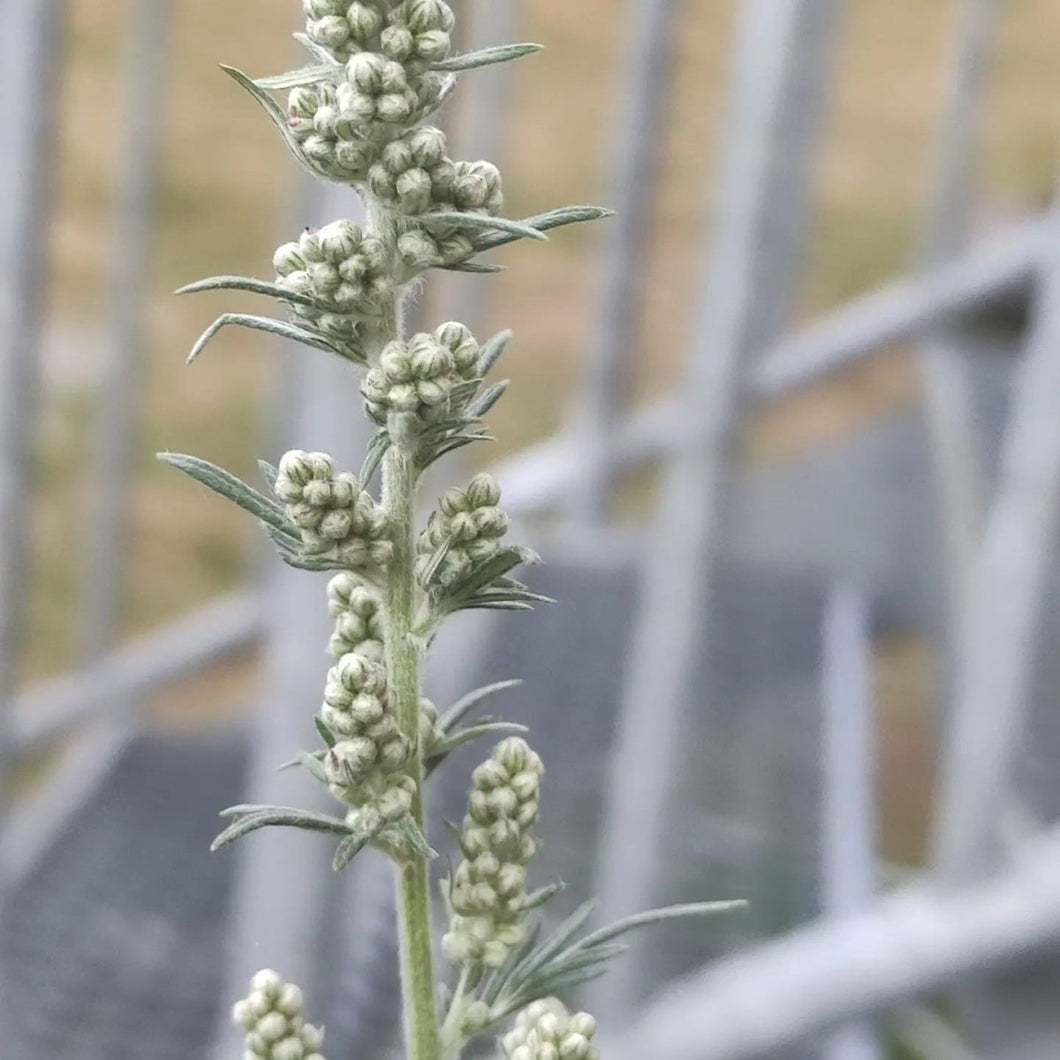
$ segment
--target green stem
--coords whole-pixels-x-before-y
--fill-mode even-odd
[[[422,793],[423,781],[422,761],[418,746],[420,646],[412,634],[415,597],[414,574],[413,509],[416,478],[414,440],[406,436],[400,416],[390,418],[393,441],[383,463],[383,506],[388,518],[395,552],[388,568],[385,607],[385,636],[389,692],[403,731],[418,747],[407,769],[417,786],[411,812],[417,825],[425,833]],[[399,942],[407,1060],[441,1060],[441,1046],[434,990],[431,943],[429,875],[426,859],[414,856],[408,862],[394,866],[397,875]]]

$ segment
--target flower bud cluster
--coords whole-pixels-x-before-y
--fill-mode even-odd
[[[513,736],[496,745],[489,759],[474,770],[467,814],[463,822],[460,844],[464,857],[450,880],[449,900],[452,913],[449,929],[443,939],[443,952],[454,963],[481,962],[489,967],[499,967],[524,937],[525,928],[522,922],[526,909],[526,866],[537,848],[530,830],[538,818],[540,778],[544,769],[538,755],[521,739]]]
[[[335,622],[334,630],[328,645],[328,652],[337,659],[351,652],[356,652],[364,657],[380,663],[384,661],[383,626],[380,600],[376,594],[349,572],[341,572],[330,581],[327,587],[328,609]]]
[[[352,807],[347,817],[348,824],[356,825],[369,835],[375,835],[383,828],[398,821],[409,812],[415,792],[415,780],[401,772],[413,752],[411,741],[402,733],[389,699],[384,664],[356,652],[342,656],[327,674],[320,719],[337,740],[323,761],[332,795]]]
[[[451,391],[456,380],[454,360],[451,351],[430,334],[418,333],[406,341],[394,340],[387,344],[381,352],[378,364],[367,373],[361,385],[367,414],[376,424],[385,425],[390,413],[413,413],[424,423],[437,421],[449,411]]]
[[[458,211],[495,216],[504,207],[500,172],[490,162],[455,162],[447,156],[447,139],[441,130],[428,126],[413,129],[386,145],[368,172],[368,183],[373,193],[381,200],[406,216],[422,216],[433,210]]]
[[[519,1013],[513,1029],[501,1038],[500,1044],[506,1060],[599,1060],[599,1050],[590,1043],[596,1029],[596,1020],[586,1012],[571,1014],[557,998],[548,998],[533,1002]]]
[[[320,307],[292,306],[293,317],[308,323],[327,336],[349,345],[356,345],[358,320],[378,318],[392,300],[393,290],[388,252],[383,240],[366,234],[352,221],[338,220],[317,230],[307,229],[297,241],[285,244],[276,251],[273,261],[278,277],[277,284],[281,289],[312,298]]]
[[[509,517],[499,506],[500,488],[490,475],[482,473],[475,476],[465,489],[451,488],[441,496],[438,507],[430,516],[417,544],[416,572],[422,583],[426,577],[437,550],[448,543],[444,558],[432,576],[432,582],[448,588],[458,587],[479,567],[498,553],[502,546],[502,539],[509,527]]]
[[[387,521],[383,512],[351,473],[335,473],[333,461],[327,454],[294,450],[286,453],[281,459],[274,489],[276,494],[286,505],[288,514],[299,529],[307,552],[334,560],[353,571],[386,565],[390,558],[393,548],[387,537]]]
[[[332,53],[337,63],[338,81],[295,87],[288,97],[288,126],[308,162],[323,176],[344,183],[362,182],[381,146],[397,138],[438,104],[445,77],[430,71],[429,65],[448,56],[454,16],[443,0],[406,0],[389,10],[383,0],[304,0],[309,38]]]
[[[441,0],[405,0],[388,10],[391,5],[385,0],[302,0],[307,19],[306,33],[311,40],[340,59],[346,59],[360,52],[373,51],[416,70],[424,70],[428,64],[447,58],[451,47],[450,36],[455,20],[451,9]]]
[[[259,972],[253,977],[249,994],[234,1005],[232,1012],[233,1022],[245,1031],[245,1060],[324,1060],[320,1052],[323,1041],[323,1032],[315,1026],[304,1022],[302,1015],[302,992],[297,986],[285,982],[274,970],[266,969]]]

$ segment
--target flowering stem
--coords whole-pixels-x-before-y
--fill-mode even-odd
[[[394,550],[388,573],[385,604],[385,638],[389,691],[402,729],[417,748],[407,768],[417,787],[410,814],[421,831],[425,831],[422,793],[423,769],[418,741],[420,648],[412,633],[414,602],[414,565],[413,510],[416,479],[415,458],[411,440],[405,433],[401,415],[391,417],[391,432],[394,437],[383,463],[383,505],[389,521]],[[403,986],[405,1035],[408,1060],[439,1060],[441,1050],[432,969],[429,879],[426,859],[413,855],[407,862],[396,866],[401,977]]]

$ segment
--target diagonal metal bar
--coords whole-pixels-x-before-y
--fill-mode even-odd
[[[25,754],[84,722],[103,720],[108,707],[118,706],[253,644],[264,626],[264,600],[259,593],[239,592],[212,602],[155,632],[144,634],[112,650],[86,667],[31,688],[13,700],[11,712],[11,740],[14,751]]]
[[[665,94],[672,30],[677,12],[672,0],[635,0],[630,8],[627,55],[622,63],[624,94],[615,128],[619,131],[609,172],[615,176],[608,204],[617,214],[607,222],[603,245],[600,285],[593,315],[591,345],[586,354],[583,379],[571,412],[570,443],[578,458],[572,489],[563,511],[575,526],[598,524],[605,514],[612,470],[607,459],[607,445],[614,423],[627,399],[632,349],[638,303],[637,284],[645,257],[644,245],[649,223],[653,176],[659,155],[658,142],[662,127],[660,119]]]
[[[752,1],[741,5],[727,139],[718,186],[718,223],[707,262],[701,312],[695,327],[691,361],[675,417],[682,435],[667,471],[644,577],[643,598],[632,634],[630,667],[611,770],[601,846],[598,888],[608,916],[621,916],[646,907],[652,902],[663,866],[662,837],[673,788],[669,772],[680,744],[682,716],[693,696],[688,680],[702,650],[713,563],[720,532],[719,502],[730,433],[736,412],[742,365],[749,353],[757,302],[757,281],[769,250],[769,219],[790,195],[797,203],[804,189],[790,183],[791,157],[810,151],[812,137],[785,138],[790,130],[778,124],[793,104],[813,110],[820,103],[819,61],[832,14],[830,3]],[[639,960],[624,961],[602,984],[597,1006],[613,1012],[634,999]]]
[[[860,298],[769,348],[748,371],[746,397],[753,403],[766,403],[862,360],[886,344],[916,336],[938,320],[967,311],[984,300],[1027,284],[1037,272],[1048,247],[1049,218],[1040,218],[1017,225],[998,236],[984,240],[961,257],[916,278],[899,280]],[[505,482],[505,507],[524,514],[550,506],[566,493],[574,479],[576,462],[568,439],[560,437],[534,446],[500,464],[495,473]],[[670,396],[631,413],[617,427],[607,450],[616,472],[633,469],[670,451],[680,440],[677,399]]]
[[[1019,369],[1007,436],[1004,441],[997,493],[988,511],[983,540],[971,576],[967,617],[960,634],[955,710],[951,719],[938,799],[935,857],[938,870],[950,878],[967,878],[987,869],[1002,851],[997,833],[1014,755],[1029,711],[1029,683],[1038,644],[1048,572],[1053,559],[1060,506],[1060,302],[1060,216],[1051,220],[1052,247],[1038,294],[1035,320],[1027,341],[1026,357]]]
[[[813,1037],[833,1027],[927,993],[969,974],[1025,957],[1060,939],[1060,832],[1030,842],[1007,869],[994,878],[957,889],[933,883],[911,884],[856,915],[820,921],[774,942],[734,956],[699,971],[671,986],[630,1031],[605,1044],[607,1055],[623,1060],[650,1056],[654,1060],[750,1060]]]

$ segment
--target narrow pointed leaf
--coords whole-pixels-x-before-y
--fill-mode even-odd
[[[314,716],[314,724],[319,734],[326,745],[329,749],[335,746],[336,740],[334,735],[319,716]]]
[[[221,329],[229,325],[241,326],[275,335],[335,354],[347,360],[352,359],[347,352],[315,332],[286,322],[270,318],[244,314],[226,313],[217,319],[200,337],[193,347],[187,359],[188,363],[193,362],[206,346]]]
[[[431,846],[415,821],[411,816],[406,816],[397,823],[396,828],[411,850],[419,856],[426,859],[433,859],[438,856]]]
[[[454,540],[453,535],[448,535],[435,550],[431,556],[420,578],[422,584],[426,587],[431,586],[441,566],[452,547]]]
[[[510,384],[509,379],[491,385],[466,407],[465,412],[469,418],[478,419],[487,414],[506,392]]]
[[[461,697],[439,720],[439,727],[443,733],[449,733],[471,711],[487,698],[499,692],[508,690],[519,686],[523,683],[521,679],[512,679],[497,682],[477,688]]]
[[[530,911],[540,908],[566,888],[562,881],[556,881],[532,892],[527,896],[523,904],[523,910]]]
[[[530,731],[528,727],[519,723],[503,722],[488,722],[457,730],[449,737],[435,745],[427,758],[425,768],[428,775],[439,765],[457,748],[480,738],[502,735],[520,735]]]
[[[506,329],[496,334],[487,341],[480,350],[477,371],[480,376],[484,378],[502,354],[513,337],[513,331]]]
[[[613,211],[601,207],[576,205],[559,208],[521,220],[520,225],[539,231],[545,231],[572,224],[587,222],[613,216]],[[481,252],[513,242],[518,236],[498,232],[477,237],[474,241],[476,251]]]
[[[523,942],[511,953],[503,966],[491,975],[483,985],[480,995],[481,999],[492,1007],[499,999],[513,974],[522,964],[536,946],[541,932],[541,922],[539,918],[535,918]]]
[[[242,72],[236,69],[222,64],[222,70],[248,92],[262,108],[281,134],[288,149],[302,167],[313,176],[320,176],[307,161],[296,138],[291,131],[284,111],[268,93]]]
[[[252,832],[264,827],[281,826],[328,833],[346,835],[351,830],[343,821],[318,814],[287,808],[270,807],[259,811],[247,813],[235,820],[217,836],[211,845],[211,850],[218,850]]]
[[[310,65],[287,73],[254,79],[254,83],[260,88],[269,91],[274,91],[327,82],[337,82],[343,76],[343,67],[333,61]]]
[[[595,931],[577,942],[572,949],[581,950],[599,945],[637,928],[676,918],[712,916],[736,911],[747,907],[748,903],[744,899],[712,902],[680,904],[644,912],[630,916]]]
[[[373,477],[391,443],[390,434],[383,428],[371,439],[367,447],[366,454],[360,472],[359,479],[363,488],[367,486]]]
[[[360,834],[353,834],[347,836],[340,841],[334,855],[332,865],[334,871],[340,871],[347,867],[354,858],[368,843],[368,837]]]
[[[526,982],[532,974],[542,967],[553,957],[562,950],[598,907],[598,900],[592,899],[581,905],[543,942],[529,955],[512,977],[513,988],[518,984]]]
[[[515,60],[542,50],[542,45],[531,43],[520,43],[489,47],[431,63],[431,69],[438,71],[456,72]]]
[[[270,489],[274,489],[278,476],[278,469],[270,463],[264,460],[259,459],[257,463],[263,478]]]
[[[509,237],[504,243],[520,238],[528,238],[536,240],[548,239],[541,230],[521,222],[499,217],[494,217],[457,211],[433,211],[424,215],[419,219],[426,225],[443,225],[459,228],[481,230],[496,233],[503,233]]]
[[[468,261],[461,263],[437,266],[442,270],[446,271],[459,272],[473,274],[494,274],[507,271],[507,266],[491,263]]]
[[[293,38],[307,50],[312,57],[322,64],[334,64],[335,60],[329,51],[312,40],[304,32],[297,32],[293,34]]]
[[[327,777],[322,762],[323,752],[318,752],[314,754],[304,751],[297,751],[294,761],[308,771],[312,777],[322,784],[327,784]]]
[[[174,293],[180,295],[219,290],[237,290],[269,296],[288,303],[316,309],[327,310],[328,306],[309,296],[286,290],[273,282],[247,277],[222,275],[207,278],[184,285]]]
[[[458,592],[450,602],[450,606],[462,605],[499,577],[504,575],[516,567],[525,564],[530,565],[540,562],[540,557],[532,550],[519,546],[512,546],[501,550],[492,558],[481,564],[460,587]]]
[[[229,472],[200,458],[185,454],[164,452],[157,455],[159,460],[179,470],[214,492],[226,498],[286,536],[290,535],[295,529],[282,506],[259,492]]]

